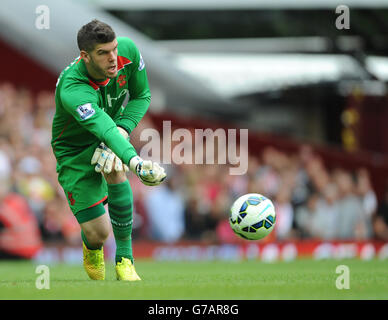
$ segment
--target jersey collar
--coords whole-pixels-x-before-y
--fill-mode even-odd
[[[99,90],[100,87],[103,86],[105,87],[109,83],[111,79],[109,78],[103,81],[96,81],[92,79],[89,77],[85,63],[80,57],[79,60],[76,62],[79,66],[81,73],[85,75],[88,79],[89,81],[89,85],[91,85],[95,90]]]
[[[79,64],[80,69],[83,74],[89,79],[89,85],[91,85],[95,90],[99,90],[100,87],[103,86],[105,87],[109,83],[111,79],[109,78],[103,81],[98,82],[90,78],[88,75],[87,69],[84,61],[83,61],[80,57],[76,63]],[[117,59],[117,70],[119,71],[123,69],[126,65],[128,65],[132,63],[132,61],[127,58],[123,56],[118,56]]]

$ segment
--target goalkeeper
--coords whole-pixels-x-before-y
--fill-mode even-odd
[[[117,279],[131,281],[141,280],[135,270],[131,242],[133,202],[132,191],[125,172],[129,170],[136,174],[144,184],[151,186],[160,184],[166,177],[164,170],[156,163],[140,158],[129,140],[129,135],[143,117],[150,103],[150,92],[144,62],[136,46],[129,38],[117,37],[110,26],[97,20],[93,20],[78,31],[77,40],[81,55],[62,71],[58,79],[55,96],[56,110],[53,122],[51,143],[57,162],[58,180],[64,191],[70,207],[81,227],[81,234],[83,242],[84,268],[91,279],[100,280],[105,279],[105,269],[103,245],[112,227],[116,245],[115,266]],[[108,203],[108,214],[104,208],[104,203]]]

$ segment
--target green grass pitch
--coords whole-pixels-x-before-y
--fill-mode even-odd
[[[226,262],[222,261],[204,262],[162,262],[150,260],[136,260],[136,268],[143,281],[134,283],[118,282],[115,278],[113,262],[106,261],[106,281],[93,281],[89,280],[81,265],[72,265],[58,264],[48,265],[50,272],[50,289],[37,289],[35,283],[39,274],[35,273],[37,264],[29,262],[18,262],[0,261],[0,299],[85,299],[89,300],[102,299],[173,300],[250,299],[255,300],[274,299],[388,299],[388,261],[373,260],[369,261],[353,260],[332,260],[318,261],[301,259],[291,262],[264,263],[259,261]],[[349,269],[349,289],[336,289],[336,280],[340,275],[335,272],[338,265],[346,265]]]

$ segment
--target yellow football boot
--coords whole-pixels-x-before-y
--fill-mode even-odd
[[[115,267],[117,280],[130,281],[137,281],[141,280],[141,279],[136,272],[135,268],[130,259],[124,258],[123,257],[121,262],[117,262]]]
[[[90,279],[95,280],[104,280],[105,278],[105,268],[103,248],[99,249],[93,250],[87,248],[83,242],[83,264],[86,272],[90,278]]]

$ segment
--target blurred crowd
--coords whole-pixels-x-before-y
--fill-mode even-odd
[[[229,227],[228,217],[232,202],[244,193],[260,193],[273,200],[277,214],[276,227],[270,239],[277,240],[314,238],[326,240],[335,239],[366,239],[379,238],[388,241],[388,187],[383,200],[378,203],[368,171],[361,167],[353,173],[342,168],[328,170],[322,160],[309,145],[302,145],[298,152],[290,154],[271,147],[263,149],[260,156],[249,156],[247,173],[243,175],[229,175],[230,165],[205,164],[201,165],[195,164],[166,165],[168,179],[162,185],[152,188],[144,186],[131,172],[128,176],[134,193],[134,216],[133,239],[150,239],[170,243],[184,239],[205,241],[213,243],[236,241],[236,237]],[[23,211],[23,217],[35,224],[43,241],[65,241],[72,244],[80,243],[80,229],[68,206],[64,193],[57,181],[56,162],[51,149],[51,123],[55,112],[54,93],[44,91],[34,94],[28,90],[16,88],[12,84],[4,83],[0,85],[0,250],[1,246],[1,235],[8,226],[7,217],[17,211]],[[139,151],[146,143],[139,138],[144,128],[156,128],[151,117],[146,116],[131,135],[131,141]]]

